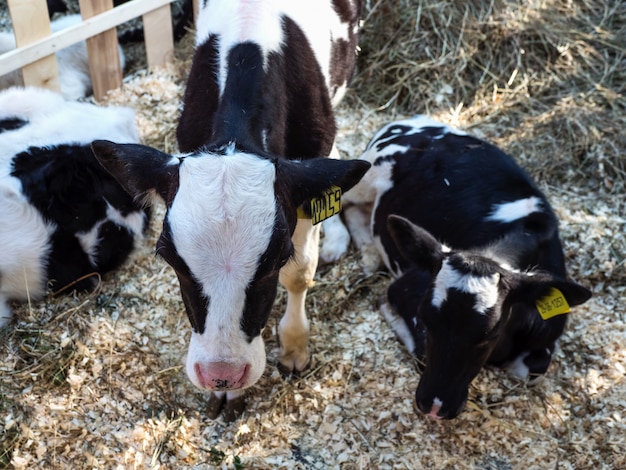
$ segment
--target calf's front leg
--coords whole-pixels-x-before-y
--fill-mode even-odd
[[[216,419],[221,413],[225,422],[232,422],[240,417],[246,406],[246,390],[233,390],[231,391],[212,391],[206,407],[207,416],[211,419]]]
[[[310,358],[308,345],[310,326],[306,315],[305,304],[306,294],[309,287],[313,286],[313,279],[317,268],[318,260],[320,232],[320,225],[312,225],[311,220],[305,219],[299,219],[292,238],[295,251],[294,258],[287,263],[281,270],[279,279],[281,283],[287,290],[287,304],[285,313],[279,323],[278,332],[280,348],[279,368],[284,375],[303,371],[309,364]]]
[[[506,364],[506,368],[515,375],[524,380],[528,380],[529,384],[533,384],[538,383],[546,372],[551,362],[555,347],[554,342],[545,347],[528,351],[525,351],[518,355],[516,359]]]

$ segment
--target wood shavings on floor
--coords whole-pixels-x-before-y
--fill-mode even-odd
[[[412,400],[420,377],[414,359],[400,345],[376,308],[390,280],[386,272],[364,277],[354,251],[337,264],[321,266],[308,299],[314,365],[301,378],[283,379],[275,368],[277,358],[276,327],[286,301],[281,289],[264,335],[269,364],[259,383],[248,392],[248,408],[241,418],[231,424],[205,417],[207,395],[190,385],[182,365],[190,331],[173,270],[153,254],[163,208],[158,206],[145,243],[122,269],[104,278],[94,293],[46,299],[31,305],[16,306],[17,320],[0,333],[0,468],[197,469],[487,469],[626,469],[626,277],[624,261],[626,242],[626,200],[579,176],[568,185],[555,185],[545,178],[538,181],[559,214],[570,276],[594,290],[594,298],[574,311],[551,366],[542,383],[531,387],[500,370],[484,369],[472,384],[467,409],[456,421],[435,422],[415,413]],[[123,87],[110,93],[102,105],[125,105],[137,108],[137,124],[142,141],[168,152],[176,152],[175,129],[184,87],[185,64],[177,62],[170,70],[140,71],[125,79]],[[338,145],[343,158],[356,158],[379,126],[400,116],[398,110],[379,110],[360,101],[353,89],[338,111]],[[471,122],[474,111],[470,107],[464,114],[455,109],[432,114],[436,119],[467,127],[507,149],[514,148],[515,122]]]

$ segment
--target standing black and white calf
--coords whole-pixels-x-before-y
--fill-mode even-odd
[[[362,157],[374,166],[344,198],[346,219],[354,239],[361,250],[363,268],[370,272],[376,269],[382,259],[396,279],[388,289],[388,301],[381,309],[399,337],[414,354],[425,357],[425,366],[416,394],[417,407],[432,418],[454,418],[464,409],[469,385],[485,364],[507,366],[519,376],[533,378],[544,374],[549,366],[555,345],[566,324],[568,307],[584,303],[591,295],[587,289],[566,279],[564,256],[559,236],[557,219],[545,197],[522,169],[507,155],[492,145],[422,116],[392,123],[380,129],[368,145]]]
[[[67,102],[58,94],[38,88],[11,88],[0,93],[0,326],[4,326],[12,317],[9,300],[35,299],[43,295],[50,281],[55,291],[71,284],[72,289],[87,289],[95,286],[94,277],[80,280],[85,275],[110,271],[122,263],[142,236],[147,223],[147,215],[94,158],[89,146],[92,140],[111,135],[123,142],[136,142],[134,111],[128,108],[113,107],[107,108],[84,103]]]
[[[192,330],[185,370],[194,385],[213,392],[209,414],[216,415],[226,400],[225,417],[232,418],[241,410],[244,389],[257,382],[265,369],[265,352],[261,334],[271,311],[279,279],[288,291],[287,309],[277,328],[281,345],[280,368],[287,373],[302,371],[309,364],[309,325],[305,312],[305,297],[317,267],[319,226],[306,219],[297,219],[297,207],[335,187],[345,191],[354,185],[369,168],[369,163],[324,158],[332,152],[336,131],[332,107],[341,97],[354,67],[359,11],[358,1],[257,1],[211,0],[202,2],[197,21],[196,47],[178,129],[179,146],[184,155],[171,156],[146,147],[116,145],[110,142],[95,142],[92,149],[104,166],[138,199],[159,195],[168,206],[156,252],[175,269]]]

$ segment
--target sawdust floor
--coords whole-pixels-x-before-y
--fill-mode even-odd
[[[471,387],[468,408],[456,421],[434,422],[413,412],[413,397],[419,378],[413,359],[400,345],[376,309],[390,278],[384,273],[363,277],[354,252],[336,264],[321,267],[308,298],[314,366],[301,378],[284,380],[276,369],[276,327],[285,299],[281,290],[265,334],[268,362],[266,373],[248,395],[249,405],[242,418],[231,424],[205,417],[206,395],[190,385],[182,365],[190,332],[173,271],[153,254],[162,208],[157,211],[144,245],[121,270],[103,279],[96,293],[50,299],[17,308],[17,321],[0,333],[0,468],[117,468],[392,469],[442,468],[459,469],[611,469],[626,468],[626,342],[624,286],[611,281],[624,266],[613,247],[625,234],[624,201],[581,182],[560,188],[541,182],[561,219],[562,232],[571,276],[594,290],[594,298],[574,311],[545,381],[531,388],[500,370],[483,370]],[[142,141],[168,151],[176,151],[173,136],[183,88],[180,65],[167,71],[134,73],[105,103],[135,106]],[[338,112],[340,150],[344,158],[356,158],[378,126],[398,116],[372,109],[349,96]],[[442,114],[434,117],[455,124],[452,115]]]

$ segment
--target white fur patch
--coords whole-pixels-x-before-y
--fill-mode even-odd
[[[253,384],[262,374],[265,363],[263,341],[259,336],[249,343],[240,325],[246,298],[246,288],[254,277],[260,257],[265,252],[273,232],[276,209],[274,192],[275,166],[268,160],[244,153],[236,153],[228,156],[209,155],[185,158],[180,167],[180,186],[168,213],[173,242],[179,255],[184,261],[210,301],[203,334],[192,333],[187,360],[187,371],[193,383],[199,385],[193,365],[197,362],[203,363],[220,361],[251,366],[248,382]]]
[[[18,117],[29,121],[28,125],[12,131],[0,133],[0,177],[9,175],[10,161],[14,155],[32,146],[43,147],[64,144],[88,144],[97,139],[107,139],[120,143],[137,143],[138,139],[135,128],[135,112],[131,108],[121,107],[103,107],[87,103],[66,101],[58,94],[48,90],[33,87],[21,88],[17,87],[0,92],[0,119],[14,117]]]
[[[270,52],[278,52],[284,40],[282,25],[282,19],[285,15],[295,22],[303,31],[315,55],[326,81],[328,89],[330,89],[329,73],[331,53],[331,41],[340,38],[347,38],[347,26],[341,23],[330,0],[305,1],[279,0],[264,2],[257,0],[219,1],[202,2],[196,23],[196,46],[206,42],[210,35],[219,35],[220,69],[218,82],[222,92],[225,85],[227,52],[235,45],[247,41],[258,44],[263,52],[265,60]]]
[[[337,261],[347,252],[350,240],[350,235],[347,229],[339,217],[330,217],[322,222],[322,225],[324,233],[324,242],[322,247],[320,250],[320,258],[323,262],[328,263]]]
[[[88,256],[90,262],[93,266],[97,266],[98,247],[100,240],[98,234],[101,226],[108,221],[112,221],[118,225],[126,228],[134,234],[135,242],[142,238],[142,234],[145,221],[143,211],[130,212],[127,216],[123,216],[118,210],[107,202],[107,217],[99,221],[87,232],[80,232],[75,234],[83,250]]]
[[[500,274],[495,272],[492,276],[480,277],[461,273],[456,270],[450,265],[448,260],[445,260],[435,280],[432,302],[433,306],[439,309],[447,297],[449,289],[453,288],[459,291],[475,295],[476,300],[473,308],[480,314],[485,314],[487,310],[496,304],[498,297],[498,285],[500,278]]]
[[[412,354],[415,350],[415,341],[403,318],[396,314],[388,303],[385,303],[379,307],[385,318],[396,335]]]
[[[46,286],[46,265],[44,261],[50,249],[49,238],[56,227],[45,222],[38,211],[27,201],[21,193],[18,180],[11,178],[0,179],[0,244],[2,251],[0,258],[0,317],[0,326],[11,319],[10,309],[6,303],[8,299],[21,300],[36,299],[43,294]]]
[[[92,266],[95,266],[97,262],[97,249],[99,241],[98,233],[101,226],[104,222],[104,220],[98,222],[87,232],[79,232],[75,234],[82,249],[87,255]]]
[[[146,221],[143,211],[134,211],[125,216],[118,210],[107,202],[107,219],[115,223],[128,229],[137,236],[142,237],[144,226]]]
[[[535,212],[543,212],[543,204],[540,198],[534,196],[516,201],[494,205],[492,211],[486,220],[507,223],[524,218]]]
[[[463,131],[444,124],[429,117],[424,115],[417,115],[411,118],[392,122],[381,128],[374,136],[368,145],[367,150],[375,146],[379,146],[388,140],[392,140],[401,134],[405,136],[415,135],[422,132],[426,128],[433,127],[442,129],[441,134],[434,138],[439,139],[448,133],[462,136],[468,134]],[[411,130],[402,132],[398,129],[391,132],[391,136],[383,140],[382,136],[389,132],[389,129],[398,126],[409,127]]]
[[[523,352],[507,365],[507,369],[513,374],[518,377],[522,379],[528,378],[529,374],[529,370],[528,366],[524,363],[524,359],[529,355],[528,351]]]

